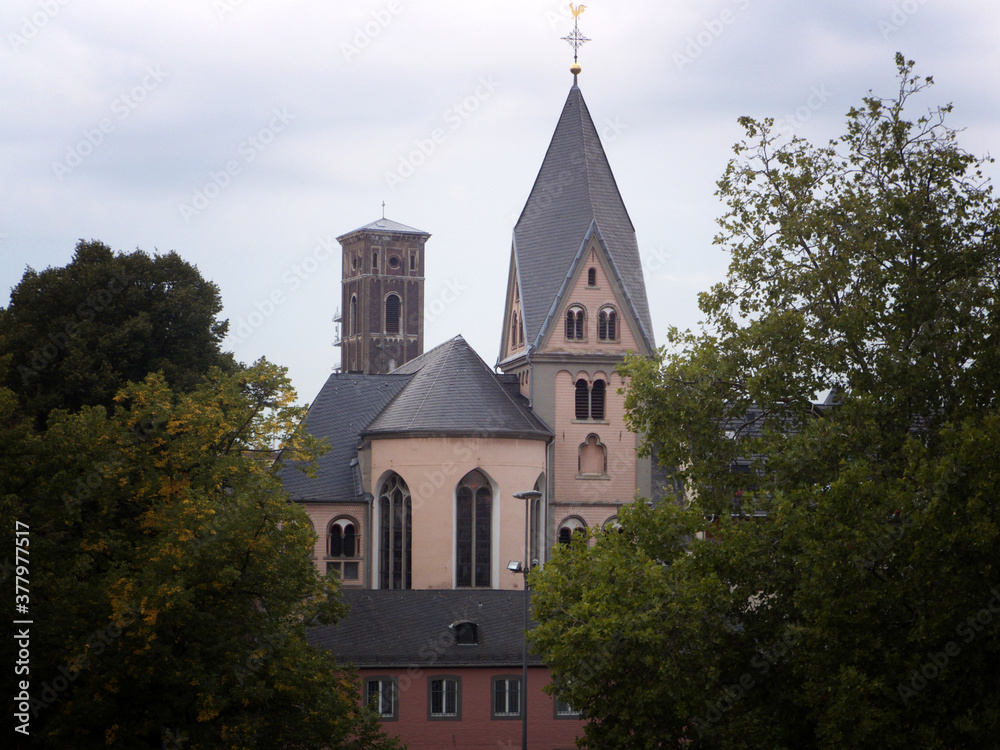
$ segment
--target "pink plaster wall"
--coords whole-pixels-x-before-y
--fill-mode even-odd
[[[601,261],[603,253],[597,240],[592,240],[586,260],[582,265],[571,292],[564,299],[564,303],[553,322],[553,329],[541,351],[545,353],[582,353],[623,354],[627,351],[642,351],[627,321],[630,314],[616,293],[616,287],[610,280]],[[565,318],[567,309],[574,305],[581,305],[586,309],[585,337],[582,341],[565,339]],[[613,341],[598,339],[598,314],[603,305],[612,305],[618,313],[618,339]],[[596,268],[596,283],[594,287],[588,287],[588,268]]]
[[[439,438],[392,438],[372,440],[370,486],[377,499],[379,486],[388,472],[394,471],[402,477],[410,490],[413,509],[412,588],[417,589],[450,589],[454,587],[455,490],[460,480],[472,469],[480,469],[492,480],[494,492],[492,588],[521,589],[521,576],[506,571],[507,563],[512,560],[523,560],[525,503],[512,497],[513,493],[533,489],[536,481],[545,471],[545,441],[501,438]],[[378,559],[373,545],[373,559]]]
[[[304,503],[303,506],[309,516],[318,537],[314,549],[314,561],[320,572],[326,574],[326,562],[329,558],[327,554],[328,534],[329,525],[331,521],[342,516],[348,516],[356,521],[359,537],[361,558],[359,580],[355,582],[344,582],[350,586],[363,586],[366,574],[366,564],[363,556],[366,549],[367,541],[366,536],[369,530],[365,527],[366,517],[366,505],[362,503]]]
[[[624,381],[616,372],[598,369],[573,372],[562,370],[556,376],[555,459],[553,470],[555,481],[554,501],[632,501],[636,490],[636,460],[637,436],[627,430],[624,419],[624,396],[617,393]],[[591,382],[598,378],[606,380],[605,420],[597,422],[575,420],[575,382],[581,377]],[[607,450],[607,478],[578,478],[578,450],[590,434],[596,434]]]

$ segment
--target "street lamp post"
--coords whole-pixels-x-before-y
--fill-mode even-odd
[[[528,699],[527,638],[529,619],[529,592],[527,576],[531,568],[530,551],[531,516],[532,503],[541,497],[542,493],[536,490],[514,493],[513,498],[525,500],[525,538],[524,561],[521,571],[524,576],[524,593],[523,624],[524,630],[522,656],[522,682],[521,695],[522,741],[521,746],[522,750],[527,750],[527,705]],[[507,567],[516,572],[513,563]]]

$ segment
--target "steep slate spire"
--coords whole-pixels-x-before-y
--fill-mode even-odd
[[[560,322],[555,319],[572,271],[579,262],[587,242],[595,232],[606,250],[611,267],[649,350],[654,348],[650,315],[634,228],[620,194],[597,131],[578,86],[574,82],[532,190],[514,230],[514,253],[523,308],[526,344],[536,348],[549,330]]]

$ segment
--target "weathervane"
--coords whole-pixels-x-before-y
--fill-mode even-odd
[[[570,2],[570,9],[574,17],[574,27],[572,32],[567,36],[562,38],[570,44],[574,49],[574,63],[571,67],[571,71],[574,75],[574,80],[582,69],[578,62],[578,52],[580,47],[585,43],[592,40],[580,33],[579,26],[579,16],[585,11],[587,6],[582,4],[575,6]]]

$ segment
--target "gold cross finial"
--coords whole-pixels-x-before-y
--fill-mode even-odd
[[[574,82],[576,77],[582,69],[578,62],[578,53],[579,49],[582,45],[591,40],[582,34],[579,29],[579,17],[588,7],[582,4],[576,5],[570,2],[569,6],[574,19],[574,27],[572,32],[567,36],[562,38],[570,44],[574,49],[574,63],[571,67],[571,71],[574,76]]]

